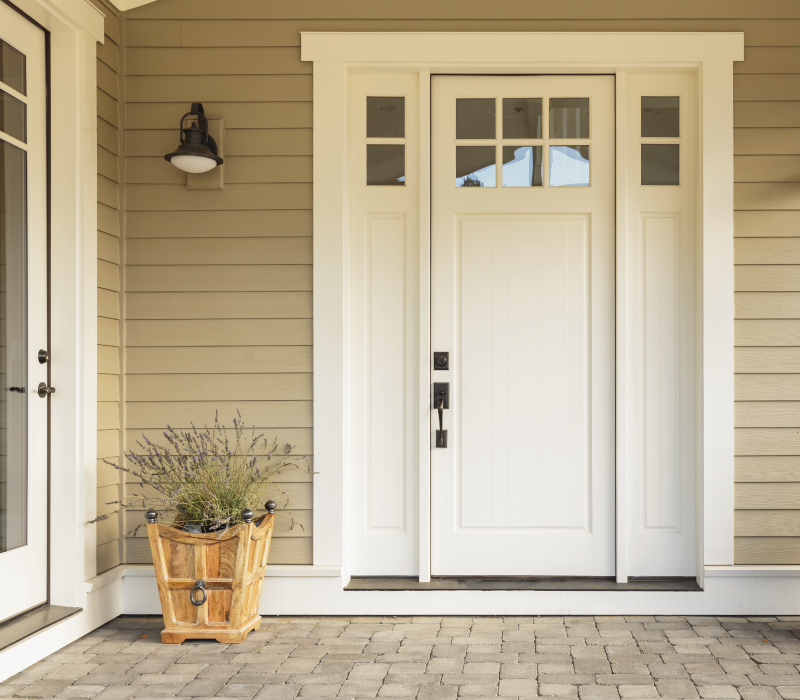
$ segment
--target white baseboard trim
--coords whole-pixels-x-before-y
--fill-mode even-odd
[[[268,575],[265,580],[260,611],[264,615],[560,615],[676,614],[707,615],[795,615],[800,607],[800,586],[793,578],[800,577],[800,567],[780,567],[773,569],[762,567],[708,567],[706,571],[705,590],[696,592],[594,591],[344,591],[341,575],[332,575],[330,568],[325,574],[299,575],[290,574]],[[137,573],[123,576],[123,609],[126,614],[160,614],[160,605],[152,567],[149,576],[142,567]]]
[[[765,578],[788,577],[800,577],[800,565],[738,565],[736,566],[706,566],[704,569],[706,577],[748,577]]]
[[[83,636],[112,619],[123,614],[123,578],[120,576],[97,589],[90,588],[87,597],[86,608],[80,612],[35,634],[0,652],[0,682],[5,680]]]

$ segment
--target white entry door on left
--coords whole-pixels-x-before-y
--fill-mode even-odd
[[[36,359],[40,349],[47,349],[47,179],[45,33],[7,5],[0,3],[0,572],[0,623],[47,601],[47,439],[47,398],[40,398],[36,390],[40,382],[47,382],[47,366]]]

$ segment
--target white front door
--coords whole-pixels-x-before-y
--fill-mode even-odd
[[[449,383],[449,407],[442,411],[447,447],[434,446],[439,414],[432,408],[431,435],[432,574],[443,576],[610,576],[614,574],[615,401],[614,84],[611,76],[548,76],[544,77],[438,76],[432,80],[432,207],[431,326],[432,352],[449,352],[449,369],[431,371],[432,381]]]
[[[37,361],[38,350],[47,348],[47,224],[46,97],[44,33],[7,5],[0,3],[0,573],[0,622],[47,601],[47,400],[37,396],[37,385],[47,381],[47,364]]]

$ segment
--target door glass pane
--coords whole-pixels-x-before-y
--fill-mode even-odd
[[[11,144],[0,142],[0,553],[26,545],[27,469],[25,447],[27,405],[26,382],[26,298],[26,153]],[[12,387],[22,391],[11,391]]]
[[[589,186],[590,180],[589,145],[576,145],[568,146],[550,146],[550,164],[549,183],[551,187],[574,187]]]
[[[405,138],[404,126],[405,108],[405,97],[367,97],[367,138]]]
[[[12,96],[0,90],[0,131],[4,132],[9,135],[21,141],[26,142],[26,105]]]
[[[641,144],[641,185],[679,185],[679,144]]]
[[[542,186],[542,146],[531,147],[503,146],[503,187],[521,187]]]
[[[494,139],[496,132],[495,122],[496,118],[496,104],[494,98],[476,98],[472,99],[456,99],[456,139]]]
[[[405,145],[377,144],[367,144],[367,185],[390,186],[405,186]]]
[[[495,146],[457,146],[456,151],[456,187],[496,187]]]
[[[679,97],[643,96],[641,100],[641,137],[679,137]]]
[[[549,109],[549,132],[550,138],[589,138],[589,98],[551,98]]]
[[[542,98],[504,98],[503,103],[503,139],[542,138]]]
[[[0,81],[22,94],[26,94],[25,67],[25,56],[21,53],[4,42],[0,39]]]

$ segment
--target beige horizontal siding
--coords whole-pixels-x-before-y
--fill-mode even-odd
[[[655,19],[659,20],[768,18],[783,20],[800,18],[800,8],[794,0],[763,0],[759,4],[748,0],[705,0],[700,4],[693,0],[675,0],[670,3],[643,3],[638,0],[616,0],[612,3],[598,3],[593,0],[574,0],[566,5],[518,0],[488,5],[480,0],[436,2],[428,0],[408,0],[402,4],[390,3],[375,3],[370,0],[352,0],[333,4],[326,0],[307,0],[300,5],[291,3],[285,4],[265,3],[260,0],[241,0],[221,4],[215,0],[174,0],[145,6],[131,12],[130,17],[168,19],[237,20],[318,18],[324,20],[359,20],[365,18],[379,19],[446,20],[466,19],[485,20],[489,18],[515,21],[533,19],[576,20],[590,26],[589,20],[628,20]],[[612,31],[617,27],[613,25],[607,28]]]
[[[126,13],[126,177],[127,323],[128,414],[144,425],[171,417],[183,421],[214,406],[247,406],[265,423],[308,421],[304,426],[265,425],[309,451],[311,382],[311,263],[312,90],[311,65],[298,60],[301,31],[744,31],[745,61],[734,65],[736,292],[736,562],[741,563],[800,563],[799,503],[792,500],[800,480],[800,442],[794,414],[800,415],[800,151],[800,5],[793,0],[717,0],[650,3],[629,0],[547,3],[518,0],[492,5],[476,0],[412,0],[403,4],[353,0],[342,2],[266,3],[261,0],[171,0],[141,7]],[[209,115],[225,117],[225,190],[186,191],[181,174],[161,159],[176,143],[175,125],[191,101],[202,100]],[[287,560],[310,561],[310,536],[274,546]],[[782,487],[782,506],[761,506],[764,488]],[[140,538],[134,545],[143,560],[149,555]],[[197,375],[191,387],[180,380],[189,373]],[[106,159],[101,176],[113,170],[113,161]]]
[[[736,242],[735,247],[735,429],[736,433],[735,496],[735,562],[742,564],[800,563],[800,381],[800,198],[797,194],[800,171],[800,91],[797,80],[800,67],[795,41],[782,46],[748,46],[743,63],[737,66],[734,84]],[[745,33],[746,43],[754,43]]]
[[[172,26],[150,27],[161,42],[144,48],[137,45],[138,28],[129,20],[126,90],[126,427],[129,445],[145,432],[156,441],[167,422],[177,429],[213,422],[215,412],[228,426],[239,410],[245,421],[303,455],[312,450],[312,275],[311,216],[312,197],[311,68],[300,62],[299,47],[255,47],[251,50],[188,50],[171,45]],[[185,176],[162,159],[176,145],[176,124],[191,102],[202,98],[208,116],[225,116],[224,189],[187,190]],[[312,564],[312,476],[289,470],[278,478],[289,503],[275,493],[279,513],[269,561],[274,564]],[[127,539],[127,562],[149,562],[149,547],[141,535]]]

